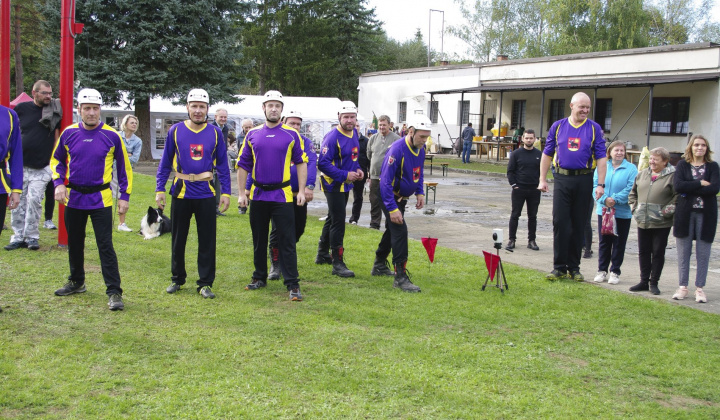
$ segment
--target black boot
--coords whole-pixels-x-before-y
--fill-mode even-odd
[[[650,285],[649,286],[650,292],[654,295],[660,295],[661,293],[658,287],[658,282],[656,281],[650,281]]]
[[[343,256],[344,248],[340,247],[332,250],[332,274],[342,277],[353,277],[355,276],[354,272],[348,269],[343,260]]]
[[[649,281],[647,280],[641,280],[640,283],[630,287],[628,290],[632,292],[647,291],[649,290]]]
[[[332,264],[332,258],[329,252],[329,245],[324,243],[321,239],[318,244],[318,249],[316,258],[315,263],[319,265],[326,264]]]
[[[393,276],[396,274],[390,269],[390,265],[386,258],[380,258],[376,256],[376,258],[370,275],[377,276]]]
[[[271,266],[270,271],[268,275],[268,280],[280,280],[281,272],[279,264],[279,248],[270,248]]]
[[[401,289],[403,291],[412,293],[421,291],[421,289],[417,286],[412,283],[406,270],[407,260],[401,263],[395,264],[395,278],[393,283],[393,287]]]

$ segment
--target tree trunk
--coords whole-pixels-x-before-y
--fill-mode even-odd
[[[21,48],[21,30],[20,9],[20,5],[16,3],[14,6],[15,18],[13,23],[14,29],[14,48],[15,70],[15,76],[16,96],[19,96],[24,90],[24,77]]]
[[[137,134],[142,140],[143,145],[140,158],[141,161],[153,161],[152,151],[151,130],[154,129],[154,121],[151,121],[150,110],[150,97],[136,97],[134,102],[135,108],[135,116],[139,119],[139,124]]]

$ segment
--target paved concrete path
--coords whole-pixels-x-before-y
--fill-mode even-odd
[[[418,240],[425,236],[438,237],[438,245],[482,256],[482,250],[493,251],[492,232],[494,228],[502,228],[506,238],[511,207],[509,184],[503,174],[468,173],[452,170],[444,177],[440,170],[434,170],[432,176],[426,166],[425,181],[439,182],[434,204],[431,193],[425,209],[419,210],[414,209],[414,197],[410,200],[406,214],[410,237]],[[666,253],[666,261],[659,287],[662,293],[658,297],[645,292],[636,294],[645,297],[659,299],[713,313],[720,314],[720,248],[717,237],[713,247],[707,284],[704,289],[708,297],[708,303],[698,305],[693,299],[695,266],[691,263],[689,297],[682,301],[675,301],[670,298],[677,287],[677,257],[674,238],[671,232]],[[543,193],[538,215],[537,243],[541,250],[535,251],[526,248],[527,218],[522,216],[519,224],[517,246],[514,253],[503,249],[500,253],[504,261],[528,268],[542,270],[538,275],[542,277],[552,269],[552,182],[549,193]],[[639,281],[639,271],[636,227],[633,221],[628,240],[625,259],[622,268],[621,282],[617,285],[600,284],[599,286],[629,294],[628,288]],[[597,272],[597,238],[593,242],[594,258],[582,260],[581,271],[588,283],[595,284],[592,280]],[[309,206],[309,217],[323,217],[327,211],[324,195],[318,191]],[[367,192],[359,225],[368,227],[370,219]],[[142,163],[136,168],[136,172],[155,175],[155,166]],[[234,200],[228,213],[231,217],[238,217]],[[352,203],[352,193],[347,212],[349,218]],[[593,225],[595,238],[597,234],[597,224],[594,220]],[[233,184],[233,194],[237,195],[237,188]]]

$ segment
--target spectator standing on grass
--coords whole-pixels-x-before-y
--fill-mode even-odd
[[[406,269],[408,258],[408,229],[404,217],[405,208],[409,197],[415,195],[417,200],[416,209],[424,208],[425,197],[423,189],[423,178],[425,151],[424,146],[431,133],[431,121],[423,115],[417,115],[410,121],[406,137],[395,142],[389,149],[383,162],[381,177],[381,191],[383,211],[386,218],[386,228],[376,251],[376,256],[371,275],[394,275],[393,287],[406,292],[421,292],[420,288],[412,283]],[[388,268],[387,258],[392,250],[395,273]]]
[[[19,120],[17,114],[12,110],[4,106],[0,105],[0,225],[5,221],[6,212],[6,208],[13,210],[19,205],[23,184],[23,154]],[[1,225],[0,228],[0,236],[2,232]]]
[[[369,139],[360,132],[360,125],[356,122],[355,128],[358,133],[358,142],[359,146],[358,161],[360,168],[364,172],[364,177],[355,181],[353,184],[353,195],[354,199],[351,214],[349,221],[350,224],[355,224],[359,221],[360,215],[362,209],[364,189],[368,176],[370,163],[367,154]]]
[[[626,153],[625,143],[618,141],[614,141],[607,147],[607,154],[610,158],[607,163],[605,182],[606,186],[604,194],[598,199],[596,211],[599,237],[598,272],[594,279],[595,282],[602,282],[606,281],[610,284],[618,284],[620,280],[621,270],[631,223],[632,213],[627,200],[638,173],[637,167],[625,159]],[[602,235],[602,228],[603,208],[607,211],[614,209],[617,235]],[[598,184],[598,171],[596,170],[594,176],[594,185]]]
[[[82,89],[77,95],[78,113],[81,121],[66,128],[61,134],[51,159],[52,176],[55,186],[55,199],[66,205],[64,217],[68,240],[68,252],[70,273],[67,284],[54,292],[57,297],[86,292],[85,281],[84,256],[87,219],[91,220],[100,259],[103,277],[109,299],[109,310],[124,310],[118,262],[112,240],[112,216],[113,196],[110,187],[113,166],[108,164],[114,160],[117,164],[119,198],[117,206],[120,213],[126,213],[132,188],[132,172],[125,145],[120,135],[101,120],[102,97],[96,89]]]
[[[344,245],[346,206],[354,182],[364,178],[364,174],[359,165],[359,151],[358,134],[355,128],[357,117],[357,108],[352,101],[343,101],[338,112],[338,118],[339,124],[324,137],[318,162],[318,169],[322,172],[321,181],[321,187],[325,195],[328,206],[328,217],[325,221],[319,242],[315,264],[332,263],[332,274],[342,277],[354,277],[354,272],[348,269],[344,261]],[[328,255],[329,247],[332,251],[332,255]]]
[[[665,148],[659,147],[650,151],[649,168],[638,173],[635,182],[629,195],[628,201],[637,225],[640,272],[640,282],[628,289],[633,292],[648,291],[655,295],[660,295],[658,285],[665,261],[665,251],[676,208],[677,193],[673,187],[676,168],[669,164],[669,153]]]
[[[371,206],[370,211],[371,219],[370,224],[370,228],[379,230],[382,222],[382,213],[380,193],[380,177],[383,161],[386,153],[391,144],[400,138],[398,135],[390,130],[391,123],[390,118],[386,115],[382,115],[378,118],[379,132],[370,137],[367,148],[367,156],[370,161],[369,173],[370,183],[369,201]]]
[[[462,163],[470,163],[470,156],[472,148],[472,143],[473,139],[476,135],[471,122],[468,122],[468,124],[463,130],[461,136],[463,141],[462,152]]]
[[[305,192],[306,188],[308,158],[304,150],[303,140],[297,130],[281,123],[281,117],[284,105],[282,93],[272,90],[265,93],[262,108],[266,118],[265,123],[249,131],[245,139],[237,165],[237,177],[238,185],[245,185],[249,172],[254,177],[250,191],[250,224],[252,232],[254,249],[254,270],[251,281],[244,289],[255,290],[265,287],[268,275],[267,264],[267,254],[269,226],[271,222],[276,231],[280,267],[289,296],[291,301],[302,301],[297,268],[295,206],[305,206],[306,202]],[[295,166],[297,182],[297,194],[293,194],[291,183],[291,163]],[[239,194],[238,203],[242,206],[248,206],[248,197],[244,194]]]
[[[696,259],[695,300],[699,303],[707,303],[707,298],[703,290],[706,282],[711,248],[716,232],[718,217],[717,195],[720,190],[720,169],[717,163],[712,160],[712,153],[708,140],[702,135],[694,135],[686,148],[683,160],[678,163],[675,174],[674,187],[678,195],[673,233],[676,239],[678,258],[679,287],[672,298],[678,300],[683,299],[688,295],[689,273],[693,239],[695,242]]]
[[[570,106],[572,115],[554,123],[549,130],[545,147],[541,160],[539,189],[545,192],[549,190],[546,178],[552,161],[554,168],[553,215],[553,269],[545,278],[552,281],[568,276],[577,281],[585,281],[580,271],[580,264],[583,239],[583,231],[591,211],[591,202],[589,198],[593,193],[593,174],[597,166],[598,181],[595,191],[596,199],[604,195],[606,169],[606,151],[602,128],[595,122],[588,119],[591,105],[589,96],[581,91],[572,96]]]
[[[42,213],[42,200],[45,194],[48,183],[51,182],[50,158],[57,139],[59,135],[62,113],[59,101],[52,99],[53,92],[49,83],[43,80],[39,80],[34,84],[32,89],[33,101],[24,102],[19,104],[15,107],[15,112],[19,119],[23,148],[23,185],[19,204],[11,213],[11,226],[14,233],[10,238],[10,242],[4,249],[13,250],[26,247],[31,250],[39,250],[39,229]],[[55,227],[51,220],[45,223],[45,227],[51,229]]]
[[[220,211],[224,212],[228,208],[231,191],[229,170],[224,139],[221,129],[207,123],[209,96],[204,89],[193,89],[188,93],[186,106],[189,118],[172,126],[168,132],[166,144],[157,170],[156,203],[161,209],[166,206],[165,189],[171,170],[175,171],[170,192],[172,197],[171,218],[172,249],[171,260],[172,284],[165,289],[167,293],[176,293],[186,282],[185,253],[191,218],[195,217],[198,240],[197,266],[199,277],[196,290],[204,298],[215,298],[212,288],[216,275],[216,236],[217,226],[215,200],[215,192],[212,185],[213,171],[217,170],[221,185]]]
[[[134,166],[139,160],[142,148],[142,140],[137,136],[135,134],[138,128],[139,121],[138,121],[137,117],[128,114],[122,120],[120,128],[120,134],[125,144],[132,170]],[[126,213],[120,213],[118,208],[119,223],[118,228],[119,231],[132,232],[132,229],[127,226],[126,221]],[[115,196],[117,197],[118,186],[117,179],[117,171],[113,170],[113,179],[111,183],[111,188]]]
[[[254,124],[251,119],[244,119],[241,123],[241,127],[242,131],[240,137],[238,137],[236,141],[237,145],[238,157],[246,136],[249,131],[253,128]],[[243,215],[247,213],[247,207],[242,207],[238,204],[238,214]],[[243,186],[238,185],[238,193],[241,194],[243,190]]]
[[[524,205],[526,205],[528,220],[528,241],[527,248],[534,250],[539,250],[536,241],[537,215],[542,193],[536,188],[539,182],[540,162],[543,153],[534,147],[536,139],[534,130],[528,128],[522,136],[522,147],[511,153],[507,169],[507,177],[512,189],[511,194],[512,207],[509,228],[508,244],[505,249],[514,249],[519,219]]]
[[[227,125],[228,111],[223,108],[218,108],[215,112],[215,120],[213,125],[221,129],[224,145],[227,151],[228,146],[228,142],[229,126]],[[225,216],[224,211],[220,211],[219,209],[222,192],[221,183],[219,179],[217,171],[215,169],[213,176],[213,182],[215,193],[216,217],[221,216]],[[218,163],[215,165],[227,164],[227,162]]]

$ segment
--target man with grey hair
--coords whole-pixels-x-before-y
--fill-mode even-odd
[[[225,142],[226,150],[228,146],[228,142],[229,126],[227,125],[228,115],[228,111],[223,108],[218,108],[215,112],[215,121],[213,124],[221,129],[223,136],[223,141]],[[225,216],[225,214],[219,210],[220,201],[221,195],[221,185],[216,170],[214,173],[213,186],[215,190],[216,198],[215,196],[216,206],[216,216]]]
[[[584,278],[579,269],[583,240],[583,232],[592,205],[588,199],[593,194],[593,173],[597,167],[598,182],[594,197],[598,200],[604,193],[607,160],[603,130],[596,122],[588,119],[591,103],[589,96],[581,91],[572,96],[570,106],[571,116],[555,122],[549,129],[545,148],[541,159],[539,189],[545,192],[549,190],[546,178],[551,161],[555,169],[553,198],[554,268],[546,277],[549,281],[567,277],[583,282]]]
[[[51,180],[50,160],[56,141],[60,134],[60,128],[62,113],[59,102],[52,99],[53,91],[51,86],[47,81],[39,80],[33,85],[32,94],[34,100],[18,104],[15,108],[20,124],[20,130],[23,146],[23,186],[19,205],[11,213],[11,223],[14,233],[5,249],[14,250],[23,247],[33,250],[39,250],[39,224],[41,220],[42,202],[48,184]]]
[[[380,175],[384,158],[387,151],[391,144],[400,138],[399,135],[390,130],[392,123],[387,115],[381,115],[378,120],[378,133],[374,134],[370,139],[367,146],[367,157],[370,161],[370,168],[369,172],[370,182],[370,196],[369,196],[371,208],[370,212],[371,216],[370,227],[379,230],[382,222],[382,211],[380,193]]]

